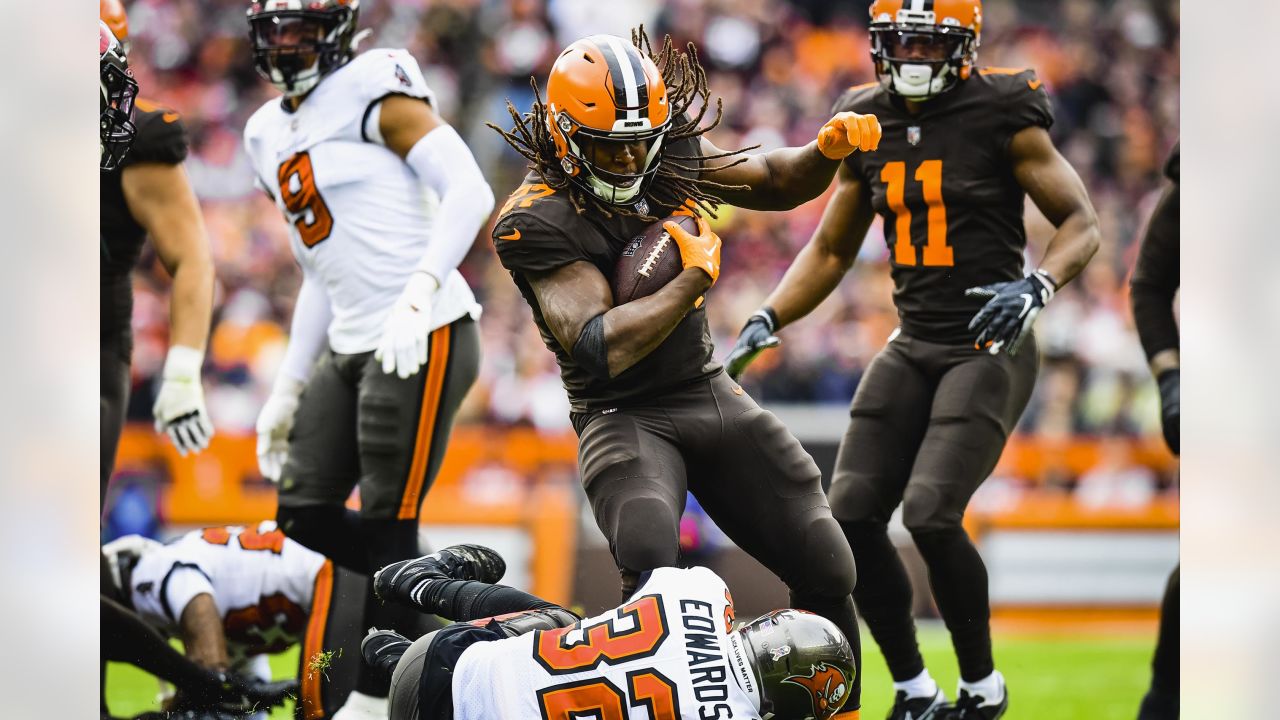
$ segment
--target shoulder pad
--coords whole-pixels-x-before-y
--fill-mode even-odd
[[[1003,106],[1006,120],[1014,131],[1033,125],[1050,128],[1054,120],[1051,102],[1042,81],[1033,68],[1017,68],[985,67],[978,69],[978,77],[996,95],[996,102]]]
[[[504,267],[510,271],[546,272],[579,260],[589,259],[572,229],[580,222],[585,222],[576,213],[566,195],[539,182],[526,182],[513,192],[501,209],[492,234],[495,248]]]
[[[137,133],[132,147],[125,160],[125,165],[150,162],[170,164],[177,164],[183,162],[187,156],[188,142],[185,126],[177,112],[141,98],[136,101],[134,122],[137,127]]]
[[[378,48],[361,53],[350,61],[352,71],[361,91],[369,103],[391,94],[399,94],[423,99],[436,108],[436,97],[426,82],[416,59],[405,49]]]

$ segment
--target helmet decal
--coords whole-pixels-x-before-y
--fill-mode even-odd
[[[821,719],[828,718],[837,713],[847,700],[850,687],[849,680],[839,668],[824,662],[820,662],[810,666],[808,675],[792,675],[785,678],[781,682],[800,686],[809,693],[813,707],[813,717]]]

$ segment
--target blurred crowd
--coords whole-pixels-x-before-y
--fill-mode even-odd
[[[1038,386],[1020,430],[1029,434],[1131,436],[1158,433],[1158,400],[1131,322],[1126,285],[1139,238],[1161,183],[1161,164],[1179,134],[1178,0],[986,0],[979,65],[1036,68],[1055,103],[1053,138],[1087,184],[1102,225],[1102,248],[1083,275],[1058,296],[1036,325],[1044,358]],[[500,199],[517,186],[525,167],[486,122],[509,126],[507,103],[526,111],[532,99],[529,76],[543,80],[559,49],[581,35],[604,31],[622,35],[643,22],[651,36],[696,42],[714,95],[724,100],[724,119],[710,137],[720,147],[800,145],[812,140],[843,88],[873,79],[865,25],[867,0],[628,0],[362,0],[361,25],[374,31],[362,47],[405,46],[417,57],[446,117],[466,138]],[[190,176],[202,202],[217,265],[218,297],[207,374],[210,411],[220,432],[250,432],[281,355],[300,274],[287,244],[286,225],[272,204],[254,186],[240,137],[247,116],[276,93],[252,69],[244,2],[236,0],[134,0],[128,7],[132,41],[131,61],[146,96],[181,111],[191,134]],[[783,332],[784,344],[753,365],[745,384],[763,402],[848,403],[863,371],[896,324],[883,235],[877,220],[848,279],[813,315]],[[483,370],[461,420],[523,425],[558,431],[568,428],[567,406],[552,355],[544,349],[524,304],[485,237],[477,242],[462,269],[482,303]],[[724,212],[716,227],[725,241],[723,274],[707,304],[717,345],[723,353],[817,225],[826,196],[789,213]],[[153,381],[167,349],[167,275],[149,255],[137,275],[133,419],[148,419]],[[1053,228],[1028,204],[1029,260],[1039,258]]]

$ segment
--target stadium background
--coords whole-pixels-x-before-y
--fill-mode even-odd
[[[1084,179],[1100,219],[1103,246],[1083,275],[1059,295],[1037,324],[1043,356],[1037,391],[1000,467],[975,499],[968,521],[990,562],[999,629],[1042,634],[1088,621],[1096,632],[1149,630],[1162,581],[1176,554],[1177,466],[1158,438],[1158,399],[1133,330],[1126,285],[1141,230],[1159,189],[1161,162],[1178,136],[1179,14],[1176,0],[986,0],[980,63],[1037,69],[1055,103],[1054,141]],[[141,531],[162,536],[187,526],[262,519],[274,513],[273,490],[257,476],[252,429],[281,354],[300,273],[288,249],[285,222],[253,184],[240,141],[244,120],[274,92],[252,70],[241,1],[137,0],[129,4],[131,61],[146,97],[182,111],[193,141],[187,167],[204,211],[219,278],[206,375],[207,400],[219,434],[209,454],[182,460],[150,431],[150,409],[167,343],[167,277],[152,253],[144,257],[135,281],[133,393],[106,533]],[[842,88],[870,80],[864,2],[660,0],[614,3],[593,0],[366,0],[360,24],[375,31],[363,47],[407,46],[439,96],[442,114],[467,138],[499,199],[515,187],[524,166],[484,121],[506,123],[505,100],[527,109],[530,74],[543,79],[559,48],[581,35],[602,31],[623,34],[636,23],[698,44],[714,95],[725,99],[725,121],[712,137],[720,147],[800,145],[812,138]],[[425,510],[433,544],[480,533],[518,558],[516,580],[558,600],[602,606],[616,599],[615,577],[576,486],[573,437],[556,368],[486,237],[477,242],[462,269],[484,306],[482,374],[464,407],[454,445]],[[744,383],[757,399],[783,416],[824,466],[829,466],[858,377],[897,321],[878,220],[849,279],[813,316],[786,330],[782,348],[756,362]],[[716,344],[723,351],[818,223],[825,196],[790,213],[727,212],[715,228],[725,239],[724,273],[708,303]],[[761,588],[740,604],[765,606],[784,595],[771,582],[752,582],[764,571],[721,545],[714,529],[694,511],[687,517],[687,555],[723,571],[731,585]],[[1039,256],[1052,228],[1028,206],[1029,257]],[[1130,674],[1141,684],[1150,641],[1134,641]],[[920,615],[930,615],[926,593],[917,593]]]

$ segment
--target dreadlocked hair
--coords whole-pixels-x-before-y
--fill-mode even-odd
[[[654,61],[666,86],[673,122],[666,134],[665,146],[669,147],[687,139],[699,137],[719,126],[723,113],[721,98],[716,98],[714,119],[705,127],[700,127],[711,105],[706,74],[699,62],[696,46],[690,41],[683,52],[675,48],[670,35],[665,36],[660,50],[655,54],[643,26],[632,30],[631,41],[636,48]],[[509,145],[528,161],[528,166],[547,186],[565,191],[577,213],[582,215],[589,207],[607,218],[617,215],[653,222],[659,218],[625,207],[608,204],[589,191],[572,182],[560,167],[550,130],[548,112],[536,78],[530,78],[534,101],[529,112],[521,114],[508,100],[507,109],[513,124],[509,132],[492,123],[485,123],[501,135]],[[673,155],[664,150],[646,196],[652,207],[677,207],[691,205],[693,211],[715,218],[717,207],[724,202],[721,192],[748,189],[745,185],[724,184],[707,177],[747,161],[746,153],[760,146],[756,146],[710,155]],[[728,159],[734,160],[714,168],[702,167],[702,161]],[[687,114],[696,102],[699,106],[695,115]]]

